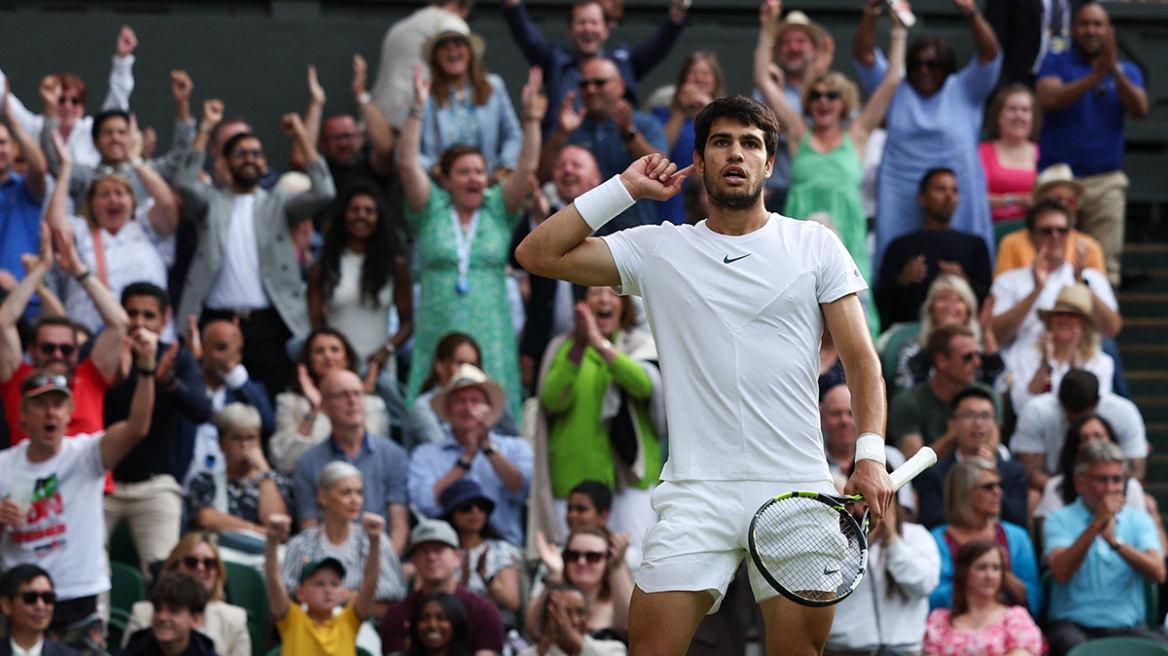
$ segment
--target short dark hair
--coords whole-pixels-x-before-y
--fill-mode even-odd
[[[0,596],[11,598],[17,594],[21,586],[41,577],[45,577],[52,585],[52,578],[46,570],[34,564],[20,564],[5,571],[0,579]]]
[[[955,412],[962,402],[969,398],[974,398],[983,399],[991,403],[996,408],[996,402],[992,395],[984,389],[976,386],[968,386],[959,392],[954,398],[951,403],[951,409]]]
[[[79,330],[77,323],[66,316],[48,315],[43,314],[36,319],[31,328],[32,339],[34,344],[39,338],[40,330],[46,326],[60,326],[68,328],[72,331],[74,343],[76,343]]]
[[[567,22],[570,27],[574,19],[576,10],[582,7],[594,4],[600,6],[603,13],[603,5],[597,0],[576,0],[572,5],[567,15]]]
[[[481,149],[476,146],[464,145],[455,145],[442,153],[438,163],[439,169],[443,176],[449,176],[454,163],[463,156],[472,155],[480,156],[485,163],[486,159]]]
[[[241,141],[245,139],[254,139],[259,140],[259,137],[254,133],[249,130],[249,131],[239,133],[233,136],[224,143],[222,151],[222,156],[226,158],[230,157],[230,154]]]
[[[1033,232],[1038,216],[1052,212],[1057,212],[1066,216],[1068,223],[1068,227],[1073,227],[1075,221],[1074,216],[1074,212],[1065,205],[1053,199],[1045,198],[1028,207],[1025,217],[1025,226],[1028,231]]]
[[[695,149],[704,157],[704,149],[709,138],[711,126],[718,118],[726,118],[734,120],[744,125],[757,127],[763,130],[766,150],[768,159],[774,157],[778,147],[780,125],[773,111],[765,105],[749,97],[736,94],[715,99],[699,112],[694,120],[695,138]]]
[[[128,127],[130,123],[130,116],[129,112],[119,109],[110,109],[97,114],[94,118],[91,133],[94,141],[96,144],[102,125],[107,121],[114,118],[120,118],[126,121]]]
[[[159,305],[160,310],[164,315],[170,305],[170,300],[168,292],[164,289],[152,283],[144,281],[139,281],[127,285],[123,290],[121,297],[121,302],[124,307],[129,298],[137,296],[146,296],[151,297],[157,300]]]
[[[939,175],[946,174],[953,176],[956,180],[956,175],[953,169],[946,167],[933,167],[926,171],[919,183],[918,194],[923,195],[927,190],[933,178]]]
[[[569,495],[579,493],[588,496],[592,504],[598,512],[608,512],[611,508],[613,496],[612,491],[608,486],[601,482],[594,480],[585,480],[571,489]]]
[[[1076,414],[1092,409],[1099,402],[1099,382],[1096,375],[1083,369],[1071,369],[1063,378],[1058,391],[1058,399],[1065,411]]]
[[[190,576],[176,571],[172,571],[164,574],[157,580],[149,595],[149,600],[156,610],[160,605],[165,605],[175,608],[184,608],[194,614],[200,614],[204,612],[209,596],[205,586]]]
[[[967,336],[973,338],[974,334],[971,330],[963,325],[955,324],[938,327],[929,337],[926,344],[926,353],[930,364],[934,363],[936,356],[942,353],[948,354],[952,340],[958,336]]]

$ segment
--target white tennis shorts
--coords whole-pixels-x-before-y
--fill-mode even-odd
[[[781,594],[761,576],[749,556],[748,547],[749,526],[754,514],[766,500],[793,490],[815,491],[834,495],[839,493],[829,479],[818,481],[781,482],[771,481],[666,481],[661,483],[652,495],[652,506],[662,519],[648,531],[644,540],[642,565],[636,574],[636,583],[643,592],[688,591],[708,591],[715,599],[709,613],[716,612],[740,562],[746,557],[750,582],[756,599],[760,602]]]

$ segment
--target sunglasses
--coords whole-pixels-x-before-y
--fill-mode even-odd
[[[58,374],[38,374],[25,379],[21,385],[21,389],[26,391],[47,386],[53,386],[67,388],[69,387],[69,381],[66,376]]]
[[[18,594],[23,603],[29,605],[34,605],[38,598],[47,605],[51,605],[55,604],[56,598],[55,592],[51,591],[25,591]]]
[[[1037,233],[1043,236],[1050,236],[1056,234],[1061,236],[1069,234],[1069,227],[1042,227],[1034,229]]]
[[[969,363],[973,361],[977,356],[978,358],[978,353],[974,351],[975,352],[970,352],[966,353],[961,356],[964,363]]]
[[[443,49],[449,47],[455,46],[468,45],[468,40],[461,38],[449,37],[451,38],[444,38],[438,41],[435,46],[436,49]]]
[[[930,59],[928,60],[920,60],[911,65],[910,68],[923,68],[931,70],[940,70],[944,67],[940,61]]]
[[[587,89],[591,87],[602,88],[608,84],[612,80],[604,79],[595,79],[591,80],[581,79],[578,86],[582,89]]]
[[[564,559],[566,563],[574,563],[583,558],[590,564],[594,564],[598,563],[608,555],[604,552],[594,551],[565,550],[564,555]]]
[[[78,97],[74,97],[62,96],[59,100],[59,104],[63,105],[68,104],[78,105],[82,105],[83,101]]]
[[[215,558],[210,557],[202,558],[194,556],[187,556],[182,559],[182,563],[189,569],[197,569],[201,566],[208,570],[217,569],[218,564]]]
[[[72,356],[76,349],[76,346],[69,344],[59,344],[48,342],[43,342],[38,344],[38,348],[42,355],[48,357],[53,355],[59,351],[61,355],[67,358]]]
[[[821,99],[825,99],[833,101],[840,99],[842,95],[839,90],[832,90],[825,92],[821,92],[813,90],[808,93],[808,98],[809,102],[814,102]]]
[[[975,489],[989,492],[1002,489],[1002,486],[1000,482],[993,482],[977,485]]]
[[[484,499],[473,499],[455,506],[454,511],[461,513],[468,513],[475,509],[477,509],[485,513],[489,513],[491,510],[491,505],[489,501]]]

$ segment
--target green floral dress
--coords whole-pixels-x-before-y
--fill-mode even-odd
[[[505,278],[505,268],[510,255],[510,244],[513,228],[522,217],[522,212],[508,213],[500,184],[487,189],[470,252],[469,289],[464,295],[456,289],[459,279],[458,240],[451,217],[452,208],[449,194],[434,184],[426,207],[415,213],[406,208],[406,218],[416,234],[416,263],[415,280],[420,281],[421,288],[409,382],[409,404],[421,393],[420,385],[429,375],[436,345],[446,333],[455,331],[468,333],[480,344],[484,371],[505,389],[513,416],[520,416],[519,408],[522,401],[518,364],[517,341],[514,333]]]

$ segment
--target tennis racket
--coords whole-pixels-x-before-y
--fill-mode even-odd
[[[827,606],[837,603],[852,593],[862,579],[867,567],[869,518],[867,509],[858,522],[847,506],[863,501],[862,495],[837,496],[805,491],[792,491],[767,500],[755,514],[749,527],[749,550],[753,560],[763,577],[786,597],[804,606]],[[936,462],[937,456],[931,448],[923,447],[910,459],[890,474],[894,488],[898,490]]]

